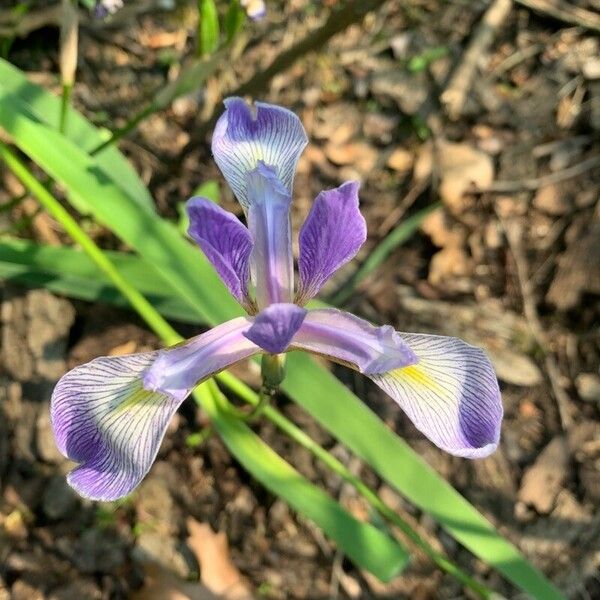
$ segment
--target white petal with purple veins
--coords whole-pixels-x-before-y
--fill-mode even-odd
[[[80,464],[68,476],[69,484],[83,496],[96,500],[110,501],[127,495],[134,489],[149,470],[155,458],[169,421],[183,400],[158,392],[146,391],[142,385],[141,375],[156,358],[156,352],[119,357],[101,357],[70,371],[57,384],[51,400],[51,419],[57,445],[62,454]]]
[[[250,204],[247,192],[247,174],[258,166],[259,160],[273,167],[277,176],[282,182],[287,190],[291,194],[296,165],[300,155],[308,141],[303,127],[299,119],[293,112],[278,106],[257,102],[251,108],[240,98],[232,97],[225,100],[225,111],[216,124],[212,141],[212,149],[215,160],[236,196],[246,212]]]

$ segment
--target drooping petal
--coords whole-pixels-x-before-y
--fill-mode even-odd
[[[292,340],[292,347],[319,354],[351,367],[364,374],[382,373],[392,369],[417,363],[416,357],[400,335],[390,326],[375,327],[366,321],[349,313],[335,309],[315,309],[308,312],[298,332]]]
[[[102,357],[74,369],[65,375],[56,386],[51,401],[51,417],[58,448],[67,457],[81,464],[68,475],[68,481],[81,495],[96,500],[113,500],[129,494],[147,473],[154,460],[171,417],[196,384],[233,363],[260,352],[260,348],[241,334],[251,326],[248,318],[238,318],[217,327],[172,349],[120,357]]]
[[[68,476],[68,482],[82,496],[95,500],[110,501],[127,495],[134,489],[149,470],[155,458],[169,421],[184,398],[174,398],[167,394],[145,390],[142,385],[141,375],[156,358],[156,352],[118,357],[101,357],[70,371],[57,384],[51,400],[51,419],[57,445],[62,454],[80,464]]]
[[[212,149],[215,160],[236,196],[238,200],[247,212],[250,202],[247,192],[247,182],[246,175],[257,167],[259,159],[274,168],[277,176],[291,194],[296,165],[299,157],[308,141],[303,127],[297,116],[289,110],[278,106],[256,102],[252,110],[241,98],[231,97],[224,101],[226,109],[216,124],[212,141]]]
[[[338,188],[321,192],[317,197],[299,234],[300,252],[298,261],[300,280],[297,302],[303,304],[315,295],[335,271],[354,257],[366,239],[367,230],[365,220],[360,212],[358,195],[359,183],[350,181],[345,183]]]
[[[176,346],[159,351],[156,359],[143,375],[143,386],[149,390],[168,394],[176,398],[185,398],[197,384],[234,363],[261,352],[260,348],[243,335],[250,328],[252,321],[245,317],[239,317],[219,325],[204,333]]]
[[[483,350],[451,337],[395,332],[389,325],[379,329],[352,315],[332,309],[310,311],[292,342],[290,349],[297,348],[320,354],[352,367],[367,375],[398,403],[418,429],[434,443],[451,454],[471,458],[485,457],[494,451],[498,445],[503,411],[498,383],[490,362]]]
[[[248,225],[254,245],[251,256],[251,274],[255,289],[256,303],[261,310],[271,304],[291,302],[293,297],[293,262],[290,213],[291,196],[276,176],[273,170],[260,161],[257,168],[248,173],[248,197],[251,203],[248,213]]]
[[[254,320],[253,325],[243,334],[250,340],[268,352],[274,354],[282,353],[286,350],[294,336],[301,326],[307,313],[305,309],[293,304],[274,304],[261,311]]]
[[[371,375],[372,380],[394,399],[406,413],[417,428],[439,447],[454,455],[470,458],[486,457],[498,447],[503,409],[498,383],[492,366],[484,351],[456,338],[431,335],[402,333],[402,337],[415,353],[419,361],[416,365],[392,370],[385,374]]]
[[[249,260],[253,245],[252,238],[249,231],[235,216],[209,200],[204,198],[194,197],[188,201],[186,207],[190,221],[188,233],[193,240],[198,244],[214,267],[233,296],[242,304],[248,305]]]

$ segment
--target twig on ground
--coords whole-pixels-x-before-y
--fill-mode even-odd
[[[600,31],[600,15],[576,6],[561,1],[551,0],[515,0],[516,3],[539,13],[547,15],[561,21],[596,31]]]
[[[430,184],[430,177],[421,179],[415,181],[407,193],[401,201],[398,206],[394,208],[381,224],[377,231],[378,235],[383,237],[397,224],[407,211],[427,188]]]
[[[534,191],[541,187],[548,185],[557,183],[580,175],[590,170],[594,167],[600,164],[600,155],[594,155],[589,158],[577,164],[562,170],[544,176],[514,181],[503,181],[499,180],[494,182],[489,186],[483,189],[475,189],[474,192],[479,193],[489,192],[504,193],[514,193],[524,191]]]
[[[495,0],[485,13],[459,63],[454,72],[446,89],[441,96],[441,101],[444,106],[449,117],[455,121],[461,116],[466,99],[469,92],[477,70],[478,63],[482,55],[486,53],[493,41],[498,31],[510,13],[512,6],[512,0]]]
[[[532,283],[528,273],[528,264],[522,244],[522,227],[516,220],[506,220],[497,213],[498,218],[505,232],[509,247],[515,263],[518,281],[521,293],[523,305],[523,311],[532,334],[538,345],[544,353],[544,365],[556,402],[562,429],[567,432],[573,421],[570,409],[571,400],[560,384],[560,372],[554,356],[549,350],[548,340],[538,314]]]

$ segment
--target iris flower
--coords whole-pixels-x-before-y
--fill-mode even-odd
[[[207,199],[196,196],[187,202],[190,237],[198,244],[230,292],[245,309],[248,315],[232,319],[176,346],[157,351],[114,357],[100,357],[69,372],[58,382],[51,400],[51,419],[59,451],[79,465],[67,475],[70,485],[87,498],[112,501],[131,492],[148,472],[156,456],[171,417],[197,384],[239,361],[261,353],[271,357],[293,350],[307,351],[356,370],[370,378],[402,408],[416,427],[440,448],[456,456],[472,458],[488,456],[498,446],[503,409],[497,379],[485,352],[456,338],[395,331],[390,325],[376,326],[352,314],[333,308],[305,309],[305,304],[318,293],[327,280],[356,254],[366,238],[366,223],[359,210],[359,183],[351,181],[319,193],[299,233],[298,286],[295,290],[290,213],[292,185],[297,161],[308,140],[298,116],[284,108],[259,102],[250,108],[240,97],[225,100],[226,110],[217,123],[212,142],[213,156],[243,209],[247,224]],[[340,418],[344,418],[344,405],[339,406]]]

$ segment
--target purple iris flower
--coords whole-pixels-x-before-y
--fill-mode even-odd
[[[94,14],[96,17],[101,19],[113,14],[123,7],[123,0],[96,0],[96,4],[94,10]]]
[[[171,416],[198,383],[239,361],[258,354],[274,355],[293,350],[307,351],[346,365],[369,377],[403,409],[415,426],[439,447],[456,456],[472,458],[488,456],[498,445],[503,411],[497,379],[485,352],[453,337],[397,332],[389,325],[377,327],[352,314],[332,308],[307,310],[304,306],[334,273],[355,256],[366,237],[366,223],[359,210],[358,183],[350,182],[319,194],[299,234],[298,285],[295,290],[290,217],[291,193],[296,164],[308,140],[297,115],[281,107],[257,102],[252,109],[240,97],[225,100],[226,110],[217,123],[212,142],[214,158],[244,210],[247,225],[205,198],[192,198],[187,205],[190,237],[201,247],[231,293],[246,310],[247,316],[235,318],[179,345],[158,351],[115,357],[100,357],[69,372],[58,382],[51,401],[52,424],[59,449],[67,457],[80,464],[68,475],[68,481],[81,495],[98,500],[113,500],[132,492],[151,467]]]

